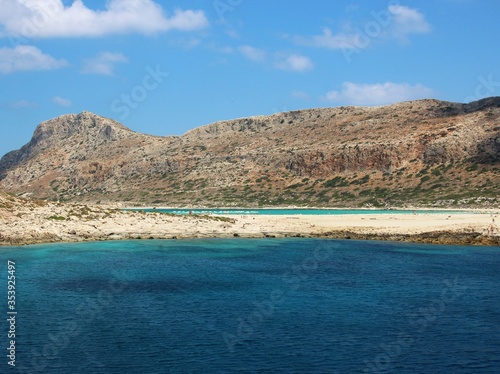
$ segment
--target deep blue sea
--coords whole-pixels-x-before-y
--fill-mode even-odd
[[[0,306],[1,320],[0,343],[3,353],[0,359],[0,373],[314,373],[500,373],[500,247],[439,246],[366,241],[299,239],[213,239],[209,240],[134,241],[58,244],[0,248]],[[7,307],[8,260],[15,262],[15,368],[8,364],[10,322]]]

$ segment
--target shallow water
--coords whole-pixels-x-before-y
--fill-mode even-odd
[[[453,247],[383,242],[301,239],[212,239],[177,241],[132,241],[42,245],[0,249],[1,278],[6,279],[8,259],[16,262],[16,367],[20,372],[63,373],[351,373],[376,372],[407,373],[500,373],[500,290],[498,283],[500,247]],[[0,337],[2,348],[8,348],[7,325],[4,321]],[[14,372],[5,356],[0,363],[0,372]],[[7,317],[7,288],[3,285],[4,295],[0,311]]]
[[[184,215],[189,214],[218,214],[241,215],[331,215],[374,214],[454,214],[467,212],[468,211],[450,210],[393,210],[371,209],[302,209],[298,208],[294,209],[241,209],[237,208],[231,209],[180,209],[176,208],[166,209],[145,209],[138,208],[125,210],[138,210],[150,212],[171,213]]]

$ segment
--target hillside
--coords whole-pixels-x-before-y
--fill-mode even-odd
[[[305,110],[219,122],[191,130],[182,136],[160,137],[135,133],[117,122],[88,112],[66,115],[44,122],[37,127],[30,142],[20,149],[9,153],[0,160],[0,188],[16,194],[51,200],[88,202],[124,202],[128,204],[218,206],[381,206],[499,206],[500,160],[500,98],[495,97],[468,104],[451,103],[428,99],[402,103],[381,107],[345,107]]]

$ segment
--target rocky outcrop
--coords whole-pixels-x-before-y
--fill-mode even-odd
[[[383,107],[347,107],[312,109],[218,122],[191,130],[180,137],[159,137],[135,133],[117,122],[88,112],[66,115],[44,122],[37,127],[30,142],[19,150],[8,153],[0,160],[0,187],[11,192],[51,199],[97,201],[130,201],[143,204],[182,205],[345,205],[362,206],[416,203],[427,204],[474,204],[480,201],[495,204],[499,179],[500,129],[500,98],[488,98],[469,104],[450,103],[431,99],[406,102]]]

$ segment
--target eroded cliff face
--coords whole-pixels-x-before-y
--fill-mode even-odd
[[[462,204],[496,204],[498,195],[500,140],[500,98],[489,98],[469,104],[448,103],[435,100],[422,100],[381,107],[348,107],[313,109],[219,122],[192,130],[179,137],[159,137],[135,133],[115,121],[87,112],[63,116],[39,124],[29,144],[4,156],[0,162],[0,188],[40,198],[93,201],[125,201],[131,203],[169,205],[247,205],[386,206],[412,203],[445,205]]]

